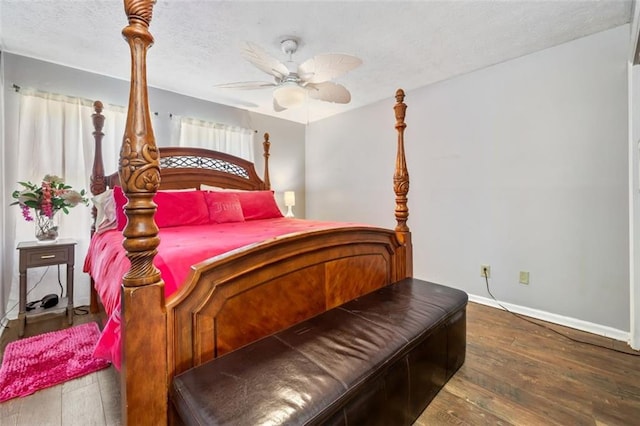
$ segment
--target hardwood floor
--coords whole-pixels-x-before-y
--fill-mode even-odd
[[[507,312],[470,302],[468,309],[467,326],[467,350],[465,363],[458,372],[444,387],[415,423],[420,426],[448,424],[465,425],[640,425],[640,357],[570,341],[549,330],[534,325]],[[633,352],[625,343],[535,320],[575,338],[628,352]]]
[[[628,355],[601,348],[569,341],[551,331],[539,327],[498,309],[470,303],[467,316],[467,352],[465,364],[440,392],[416,422],[416,426],[437,425],[635,425],[640,424],[640,357]],[[0,404],[0,425],[120,425],[120,398],[118,373],[111,367],[64,384]],[[575,338],[633,353],[625,343],[558,326],[546,324]],[[58,318],[27,325],[26,334],[31,335],[64,327]],[[10,328],[0,338],[0,352],[7,342],[15,339]],[[88,316],[76,316],[75,324],[100,319]]]

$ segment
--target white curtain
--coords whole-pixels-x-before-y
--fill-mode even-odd
[[[6,181],[4,187],[9,189],[8,198],[13,190],[18,188],[17,181],[30,181],[37,184],[47,174],[58,175],[76,190],[85,189],[90,199],[90,174],[93,161],[94,142],[92,118],[93,106],[91,101],[36,91],[20,90],[18,144],[15,175]],[[90,206],[78,205],[67,215],[59,213],[59,238],[74,238],[78,243],[75,250],[74,297],[75,306],[89,303],[89,277],[81,271],[90,238]],[[103,143],[103,155],[106,174],[115,171],[126,117],[124,108],[104,106],[105,123]],[[55,265],[47,271],[43,268],[29,269],[27,277],[27,290],[32,290],[27,300],[37,300],[47,293],[60,293],[57,274],[59,269]],[[8,230],[6,237],[14,249],[19,241],[34,241],[34,223],[22,220],[18,207],[12,206],[13,210],[7,219]],[[13,273],[10,299],[7,307],[11,318],[16,317],[18,293],[17,250],[14,250],[13,264],[6,265]],[[64,287],[65,269],[63,264],[61,278]],[[37,282],[38,288],[32,289]]]
[[[173,116],[172,119],[177,123],[171,135],[177,134],[178,141],[177,145],[185,147],[198,147],[211,149],[231,154],[253,162],[254,160],[253,137],[255,132],[250,129],[225,125],[191,118]],[[171,145],[175,145],[174,141]]]

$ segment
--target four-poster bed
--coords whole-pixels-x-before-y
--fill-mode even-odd
[[[168,388],[175,375],[211,359],[384,286],[412,276],[411,234],[406,223],[408,218],[407,197],[409,181],[404,152],[404,93],[400,89],[396,94],[395,116],[398,133],[396,167],[394,178],[396,229],[391,230],[359,225],[343,225],[281,235],[205,259],[191,266],[187,277],[173,295],[166,296],[162,272],[154,263],[161,241],[154,198],[158,190],[199,189],[201,184],[218,187],[248,190],[266,190],[270,187],[268,174],[269,140],[265,138],[265,179],[257,177],[253,164],[228,155],[197,149],[156,147],[148,105],[146,77],[146,49],[154,42],[149,30],[154,0],[124,0],[125,10],[130,23],[122,32],[130,46],[132,59],[129,107],[117,174],[105,176],[101,153],[102,125],[101,104],[97,102],[94,117],[96,149],[91,181],[92,194],[97,195],[118,185],[126,197],[123,247],[130,266],[121,281],[119,310],[121,318],[122,348],[121,380],[123,420],[125,424],[165,424],[172,418],[168,402]],[[97,298],[92,291],[92,306],[96,306]]]

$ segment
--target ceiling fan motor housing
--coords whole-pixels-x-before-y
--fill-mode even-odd
[[[283,39],[281,42],[281,50],[290,57],[291,57],[291,55],[297,51],[298,44],[297,40],[290,38],[286,38],[288,39]]]

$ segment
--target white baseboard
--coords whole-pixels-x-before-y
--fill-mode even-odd
[[[531,308],[499,301],[499,303],[510,311],[552,323],[603,336],[628,343],[630,342],[630,333],[610,327],[543,311]],[[500,309],[503,309],[495,300],[480,296],[469,294],[470,301]]]

